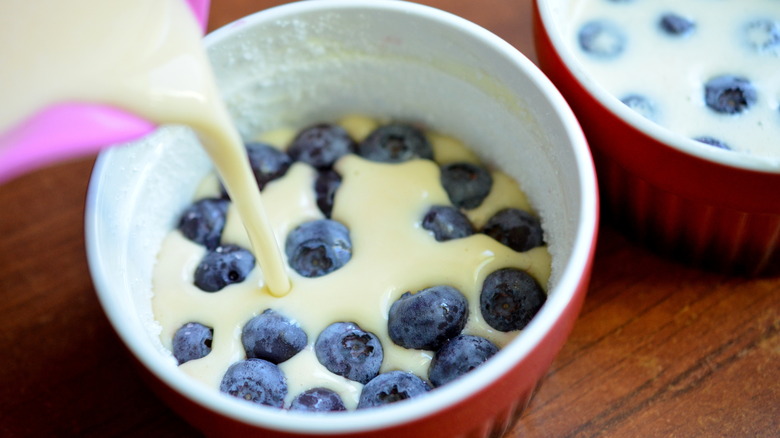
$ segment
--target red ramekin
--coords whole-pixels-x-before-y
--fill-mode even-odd
[[[539,66],[566,98],[580,121],[591,148],[599,177],[604,219],[654,250],[689,264],[723,273],[751,276],[780,275],[780,159],[763,159],[705,146],[667,130],[641,117],[606,91],[580,66],[562,29],[569,1],[564,0],[534,0],[534,32]]]

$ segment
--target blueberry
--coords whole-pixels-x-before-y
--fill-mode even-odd
[[[345,411],[346,408],[339,394],[334,391],[327,388],[318,387],[306,390],[295,397],[292,401],[290,406],[290,410],[314,412],[324,412]]]
[[[208,249],[213,249],[219,245],[225,224],[229,201],[222,199],[206,198],[195,202],[185,209],[180,218],[178,228],[184,236],[196,243],[203,245]]]
[[[432,232],[436,240],[440,242],[471,236],[474,232],[474,228],[467,216],[455,207],[447,206],[432,206],[423,218],[422,223],[423,228]]]
[[[263,359],[275,364],[286,361],[302,350],[306,345],[308,341],[307,335],[297,323],[271,309],[266,309],[265,311],[249,320],[243,327],[241,339],[248,358],[256,358]]]
[[[202,324],[193,322],[189,322],[178,329],[174,335],[172,347],[174,356],[177,360],[179,364],[204,357],[210,353],[213,339],[213,329]]]
[[[301,130],[286,151],[293,160],[307,163],[318,169],[330,168],[340,157],[351,152],[355,148],[355,144],[345,129],[337,125],[325,123],[319,123]]]
[[[217,247],[206,254],[197,267],[194,276],[194,282],[197,287],[206,292],[216,292],[229,285],[242,282],[254,267],[255,263],[255,259],[251,252],[245,249],[235,245],[225,245]]]
[[[409,124],[401,123],[394,123],[381,126],[375,130],[357,146],[357,154],[365,158],[374,161],[390,163],[396,163],[408,161],[414,159],[433,159],[433,150],[431,144],[421,130]]]
[[[340,186],[342,180],[340,175],[335,170],[323,170],[318,173],[314,186],[317,204],[320,210],[327,218],[331,217],[335,197],[335,193]]]
[[[309,278],[323,276],[342,267],[351,259],[352,247],[348,229],[342,223],[329,219],[320,219],[303,223],[291,231],[286,239],[285,250],[290,266],[301,275]]]
[[[411,373],[403,371],[392,371],[378,375],[363,387],[359,400],[358,409],[377,407],[409,399],[420,395],[430,391],[430,387],[427,383],[417,376]]]
[[[228,193],[226,188],[222,182],[221,180],[220,182],[220,199],[226,200],[229,201],[231,200],[230,196]]]
[[[675,13],[665,13],[661,15],[659,22],[660,28],[666,33],[673,36],[684,36],[689,34],[695,29],[695,23],[690,19]]]
[[[642,116],[648,119],[648,120],[657,121],[657,111],[655,103],[646,96],[638,94],[629,94],[622,98],[621,97],[621,102]]]
[[[757,91],[747,78],[730,75],[722,75],[709,80],[705,85],[705,101],[708,107],[719,113],[730,114],[737,114],[747,109],[755,103],[757,99]]]
[[[709,136],[700,136],[693,139],[697,141],[708,145],[727,150],[731,150],[731,148],[724,142],[716,138]]]
[[[523,210],[514,208],[508,208],[499,211],[487,221],[482,230],[483,233],[512,249],[519,252],[524,252],[539,246],[543,245],[543,231],[539,219],[533,215]]]
[[[450,200],[456,207],[466,209],[474,209],[480,205],[490,192],[493,182],[491,174],[483,167],[467,162],[457,162],[448,164],[441,167],[440,181]]]
[[[505,268],[494,272],[487,276],[483,284],[480,297],[480,307],[482,315],[486,323],[495,329],[505,332],[522,329],[527,325],[540,309],[546,300],[546,294],[534,278],[524,271],[512,268]]]
[[[247,151],[250,165],[260,190],[263,190],[268,183],[285,175],[292,163],[292,159],[287,154],[272,146],[263,143],[255,142],[245,144]]]
[[[337,322],[327,327],[318,337],[315,343],[315,353],[319,362],[333,373],[354,381],[365,384],[377,375],[381,366],[383,358],[383,350],[380,342],[374,334],[362,330],[357,324],[350,322]]]
[[[282,408],[287,392],[287,384],[285,376],[277,366],[267,361],[260,359],[247,359],[236,362],[229,367],[222,379],[220,386],[220,391],[240,399],[263,405]]]
[[[748,45],[756,51],[760,53],[767,53],[780,56],[780,22],[767,19],[758,19],[750,22],[745,25],[744,30],[745,39]]]
[[[388,333],[390,337],[396,344],[408,349],[436,350],[449,339],[459,334],[465,326],[468,318],[468,302],[465,296],[458,290],[453,287],[440,285],[424,289],[414,294],[407,292],[402,295],[392,305],[388,313]]]
[[[434,387],[439,387],[454,380],[479,366],[499,351],[498,347],[488,340],[479,336],[467,335],[459,335],[446,343],[436,352],[430,364],[428,377]]]
[[[617,57],[622,54],[625,49],[627,43],[627,39],[623,30],[616,24],[607,20],[594,20],[586,23],[581,27],[578,33],[578,40],[580,48],[587,54],[598,59],[612,59]]]

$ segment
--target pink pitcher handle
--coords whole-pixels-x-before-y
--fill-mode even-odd
[[[208,17],[210,4],[210,0],[186,0],[194,14],[196,19],[201,25],[202,30],[205,35],[206,29],[207,31]]]
[[[108,145],[130,141],[153,131],[156,127],[152,123],[129,113],[109,106],[90,104],[62,104],[47,108],[0,137],[0,183],[38,167],[75,157],[92,153]]]
[[[45,165],[71,158],[96,152],[111,145],[124,143],[141,137],[155,130],[155,124],[128,112],[105,105],[81,103],[66,103],[50,107],[36,114],[8,132],[0,133],[0,184],[24,173]],[[205,34],[207,26],[209,7],[209,0],[186,0]]]

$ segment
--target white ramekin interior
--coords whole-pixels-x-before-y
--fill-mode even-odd
[[[176,391],[220,414],[264,428],[297,432],[343,433],[375,429],[424,417],[471,395],[506,372],[530,352],[559,320],[581,281],[594,240],[597,214],[595,178],[587,146],[574,116],[553,86],[528,59],[495,35],[454,15],[416,4],[395,0],[295,2],[254,14],[209,35],[205,40],[222,90],[244,136],[279,126],[295,127],[352,113],[417,120],[465,141],[487,161],[517,178],[542,217],[554,262],[549,299],[532,323],[493,359],[464,378],[411,401],[383,408],[329,416],[314,416],[249,405],[194,383],[178,370],[158,339],[151,307],[151,276],[157,251],[165,234],[174,227],[178,212],[191,200],[197,183],[211,168],[208,160],[187,127],[166,127],[137,142],[107,151],[99,157],[90,186],[86,216],[87,252],[98,296],[108,316],[123,341],[146,368]]]

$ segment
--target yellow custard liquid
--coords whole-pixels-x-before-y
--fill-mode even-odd
[[[292,291],[281,298],[257,293],[253,286],[263,274],[256,268],[243,283],[231,285],[215,293],[202,292],[192,283],[195,268],[205,253],[205,248],[188,240],[176,229],[164,241],[154,273],[153,311],[162,328],[160,339],[170,350],[175,332],[187,322],[198,322],[214,329],[213,350],[206,357],[181,364],[180,369],[207,385],[217,389],[229,365],[246,357],[241,341],[241,328],[253,317],[270,308],[299,323],[308,336],[308,344],[304,350],[279,366],[286,376],[289,389],[287,403],[299,393],[313,387],[327,387],[339,393],[348,408],[356,407],[362,385],[331,373],[317,361],[313,346],[319,333],[335,321],[353,322],[378,337],[385,352],[381,372],[404,369],[426,379],[433,352],[407,349],[394,344],[387,333],[387,317],[390,306],[403,292],[414,292],[436,285],[450,285],[461,291],[469,301],[469,319],[464,333],[482,336],[502,347],[519,333],[493,330],[483,321],[479,307],[479,295],[484,277],[501,268],[510,267],[526,270],[543,286],[547,286],[551,262],[547,247],[538,247],[524,253],[514,251],[483,234],[444,242],[437,242],[430,232],[421,227],[422,218],[432,205],[451,205],[439,179],[439,165],[429,160],[417,160],[400,164],[375,163],[354,155],[346,155],[334,166],[343,179],[336,195],[332,218],[348,226],[353,246],[353,256],[345,266],[320,278],[304,278],[291,271]],[[266,184],[263,193],[273,229],[280,242],[297,224],[324,217],[317,207],[313,188],[316,171],[307,164],[295,163],[284,177]],[[466,212],[476,227],[481,227],[487,219],[502,208],[511,207],[531,210],[525,196],[516,182],[501,172],[493,171],[494,187],[480,208]],[[475,155],[455,140],[440,135],[431,135],[435,155],[445,161],[476,161]],[[231,207],[222,242],[243,245],[248,243],[239,219]],[[340,123],[356,133],[366,132],[372,121],[361,117],[348,117]],[[199,196],[217,196],[218,187],[210,177],[199,191]],[[274,132],[263,137],[281,147],[290,134]]]
[[[289,292],[289,280],[280,251],[275,243],[260,195],[257,191],[242,141],[219,94],[202,42],[201,30],[184,0],[3,0],[0,4],[0,112],[0,133],[5,131],[53,104],[74,102],[108,104],[141,116],[158,124],[185,124],[194,130],[222,178],[243,219],[255,254],[264,271],[264,289],[277,296]]]

